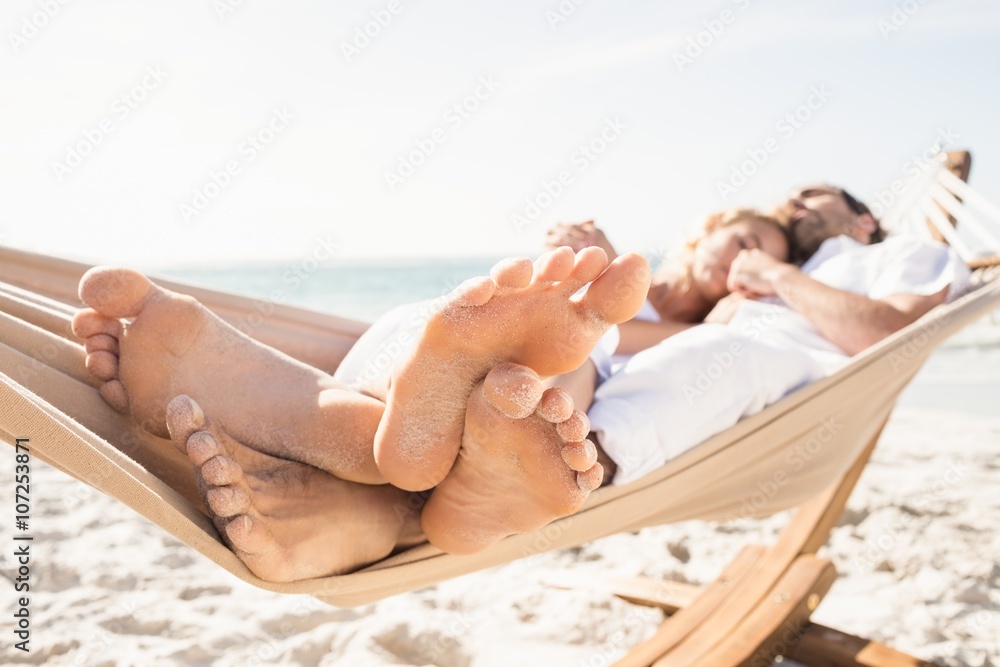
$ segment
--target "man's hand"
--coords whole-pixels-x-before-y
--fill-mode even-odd
[[[750,291],[751,296],[774,295],[813,324],[822,335],[849,355],[854,355],[915,321],[933,307],[945,301],[948,291],[947,287],[932,295],[896,294],[877,299],[832,287],[820,282],[793,266],[781,263],[756,250],[744,250],[734,260],[730,272],[730,285],[735,284],[742,291]]]
[[[731,264],[728,276],[727,285],[731,292],[749,297],[773,296],[776,292],[775,283],[783,277],[785,273],[799,271],[796,267],[776,259],[762,250],[754,248],[741,250]]]
[[[569,246],[576,252],[591,246],[595,246],[603,248],[607,254],[609,261],[614,260],[618,255],[602,230],[596,227],[593,220],[577,224],[569,224],[561,223],[549,230],[545,243],[547,249],[553,249],[562,246]]]

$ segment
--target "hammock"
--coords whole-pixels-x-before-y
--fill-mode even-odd
[[[622,531],[691,519],[722,519],[765,515],[800,505],[841,481],[872,446],[900,393],[934,349],[955,332],[1000,306],[1000,285],[990,268],[980,268],[973,277],[979,288],[949,304],[938,307],[913,324],[853,358],[847,367],[790,395],[631,484],[597,490],[581,511],[532,533],[512,536],[478,555],[448,555],[425,543],[352,573],[287,583],[270,583],[255,577],[219,538],[197,495],[189,462],[169,442],[142,432],[129,418],[110,409],[97,394],[98,381],[84,369],[84,349],[70,331],[70,317],[80,305],[76,295],[77,282],[89,265],[0,247],[0,436],[13,446],[16,438],[29,438],[32,455],[124,503],[238,577],[261,588],[282,593],[309,594],[339,606],[360,605],[533,554],[573,546]],[[253,336],[307,363],[331,372],[367,325],[291,306],[257,302],[250,298],[154,278],[169,289],[193,295],[232,325],[255,321]],[[947,170],[940,169],[918,200],[924,206],[942,191],[951,199],[930,217],[938,223],[951,216],[966,223],[972,216],[956,197]],[[982,198],[965,189],[958,196],[979,202]],[[963,255],[973,252],[961,244]]]

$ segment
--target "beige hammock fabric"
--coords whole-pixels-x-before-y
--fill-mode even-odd
[[[28,436],[33,455],[124,503],[245,581],[274,592],[311,594],[331,604],[346,606],[362,604],[544,551],[572,546],[625,530],[690,519],[719,519],[765,515],[800,504],[844,474],[885,422],[899,394],[931,352],[950,335],[1000,305],[1000,280],[990,282],[951,304],[938,307],[922,319],[854,358],[845,369],[798,391],[632,484],[596,491],[582,511],[533,533],[510,537],[483,553],[465,557],[445,554],[426,543],[353,573],[279,585],[258,579],[220,541],[197,496],[189,464],[169,442],[149,435],[104,403],[84,365],[84,351],[70,332],[69,320],[77,307],[76,284],[88,265],[0,247],[0,436],[9,443]],[[229,322],[270,345],[331,372],[367,325],[319,313],[161,280],[166,287],[194,295]]]

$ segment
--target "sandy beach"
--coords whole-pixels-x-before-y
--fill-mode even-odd
[[[691,522],[614,536],[575,549],[546,554],[356,609],[336,609],[303,596],[281,596],[255,589],[218,568],[124,506],[38,462],[33,466],[34,522],[31,653],[9,650],[9,630],[3,630],[3,662],[55,665],[417,665],[488,667],[503,665],[606,665],[656,629],[661,613],[592,592],[559,590],[543,583],[552,573],[642,575],[702,584],[710,581],[745,543],[769,543],[788,515],[720,524]],[[957,411],[925,404],[946,368],[975,364],[981,380],[966,386],[966,396],[996,395],[996,364],[977,353],[958,351],[943,365],[932,360],[896,412],[824,554],[836,562],[840,577],[813,618],[818,622],[871,638],[944,665],[990,666],[1000,664],[1000,533],[997,529],[1000,417],[981,410]],[[13,556],[3,553],[0,568],[6,579],[14,578]],[[10,475],[0,485],[3,498],[14,494]],[[3,599],[11,601],[11,587],[7,584]]]
[[[82,274],[93,265],[124,266],[187,287],[239,331],[331,373],[366,327],[397,306],[456,294],[434,340],[424,340],[391,391],[413,396],[386,409],[417,426],[404,440],[382,425],[378,458],[389,478],[432,473],[437,428],[453,427],[478,364],[511,358],[542,373],[568,359],[633,296],[646,271],[635,265],[581,295],[590,258],[549,257],[538,263],[523,301],[498,268],[495,304],[483,283],[462,283],[508,257],[538,257],[543,248],[601,246],[627,264],[632,250],[658,267],[643,310],[654,319],[625,334],[621,352],[644,349],[696,322],[728,320],[755,344],[707,331],[716,351],[657,351],[621,384],[623,395],[681,377],[668,363],[705,360],[680,387],[691,406],[677,417],[631,396],[615,414],[676,452],[682,430],[703,434],[720,413],[746,414],[815,376],[838,346],[852,354],[928,312],[963,274],[923,239],[944,240],[963,262],[979,267],[1000,256],[1000,134],[997,130],[1000,3],[995,0],[850,2],[594,2],[570,0],[320,2],[12,0],[0,9],[6,34],[0,62],[0,432],[59,447],[78,419],[128,456],[146,445],[130,433],[183,390],[225,405],[204,409],[237,439],[297,454],[322,437],[338,445],[323,461],[367,464],[366,437],[348,458],[340,444],[378,417],[353,396],[348,417],[326,379],[292,368],[121,274],[108,273],[78,293]],[[31,458],[29,503],[18,499],[17,451],[0,442],[0,666],[221,667],[606,667],[655,633],[665,615],[584,586],[603,575],[710,585],[747,544],[771,546],[792,515],[656,526],[529,558],[352,609],[255,588],[123,504],[59,471],[72,469],[112,490],[145,482],[127,465],[111,473],[85,449],[63,448],[58,469]],[[708,455],[647,492],[593,509],[597,528],[643,525],[673,500],[680,517],[727,512],[738,490],[741,513],[784,494],[786,479],[821,494],[843,450],[826,446],[842,413],[867,437],[884,415],[885,384],[896,388],[942,331],[964,328],[939,347],[899,397],[879,445],[820,555],[836,564],[837,580],[811,619],[945,667],[1000,667],[1000,304],[991,286],[982,323],[934,311],[888,359],[850,369],[824,396],[829,424],[811,424],[815,399]],[[564,507],[578,486],[548,462],[579,467],[548,425],[523,422],[517,433],[549,433],[547,450],[500,448],[482,440],[479,466],[472,419],[463,454],[472,480],[451,505],[439,487],[435,507],[494,507],[500,517]],[[365,359],[354,388],[401,361],[405,333]],[[658,453],[615,452],[610,428],[603,442],[623,470],[659,466]],[[322,550],[357,553],[383,524],[369,522]],[[93,413],[101,394],[124,408],[117,377],[139,419],[125,428],[117,415]],[[172,464],[147,448],[141,460],[177,488],[191,479]],[[287,526],[323,537],[315,513],[287,511]],[[308,501],[362,497],[357,487],[328,494],[304,474]],[[480,539],[482,519],[448,522],[454,540]],[[68,322],[83,299],[126,328],[90,314]],[[309,381],[308,403],[286,399],[299,376]],[[217,514],[245,513],[235,492]],[[30,638],[17,636],[22,610],[30,614]],[[148,358],[121,362],[122,344]],[[577,293],[573,314],[554,295]],[[770,302],[783,301],[799,315],[782,315]],[[727,373],[745,363],[752,382]],[[393,453],[410,467],[391,475]],[[254,508],[278,517],[258,493]],[[723,303],[729,293],[761,303]],[[239,294],[210,298],[201,288]],[[427,319],[411,311],[402,326]]]

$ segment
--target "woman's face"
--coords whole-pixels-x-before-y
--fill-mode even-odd
[[[785,235],[770,223],[753,219],[738,221],[712,231],[698,243],[695,249],[692,271],[693,284],[706,299],[717,301],[729,293],[727,283],[730,266],[738,253],[744,249],[757,248],[782,261],[787,260],[789,248]]]

